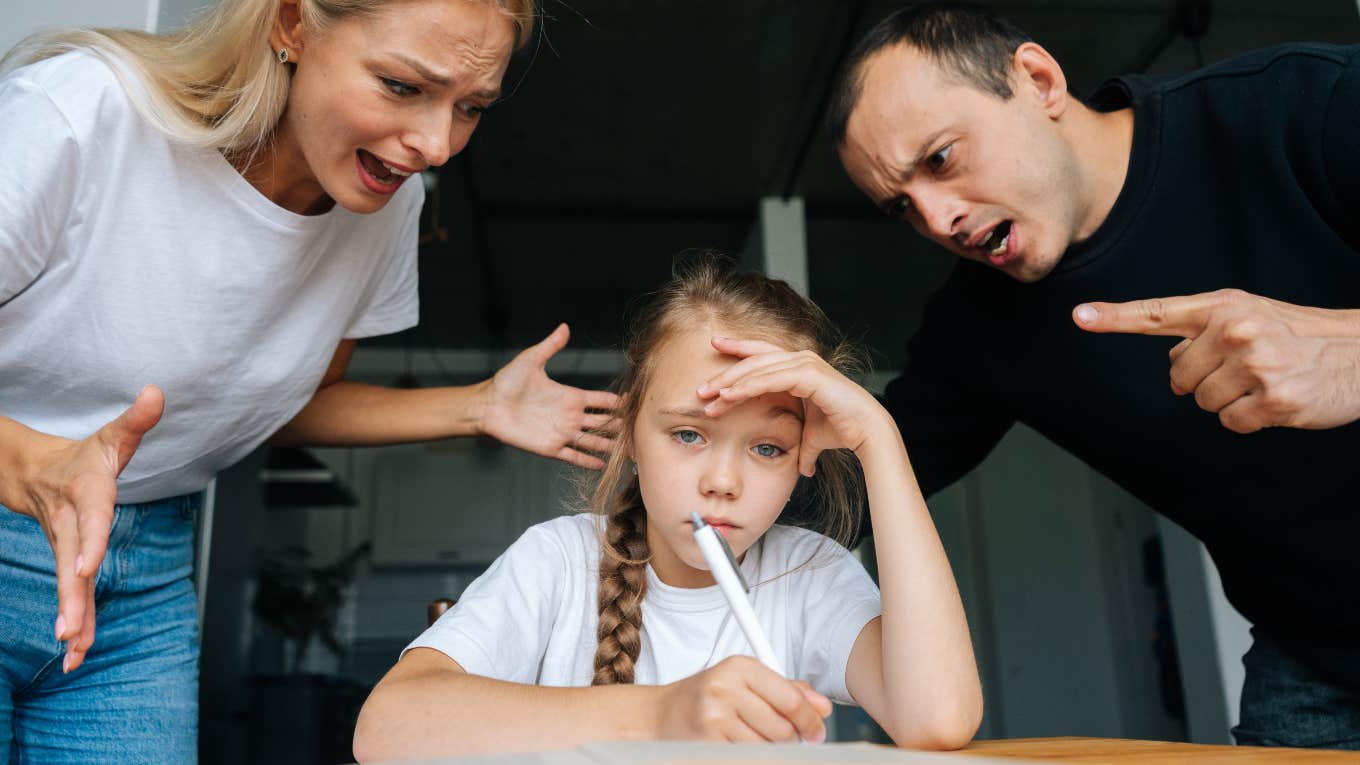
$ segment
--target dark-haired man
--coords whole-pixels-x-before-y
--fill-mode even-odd
[[[1205,541],[1220,570],[1228,599],[1255,625],[1236,739],[1241,743],[1360,748],[1360,429],[1360,315],[1360,198],[1360,153],[1353,150],[1360,108],[1360,48],[1296,44],[1265,50],[1175,78],[1122,77],[1105,84],[1083,105],[1070,96],[1058,62],[1019,29],[981,9],[933,6],[899,11],[872,30],[852,55],[835,95],[830,122],[849,176],[878,206],[964,259],[928,307],[922,329],[910,344],[907,370],[886,392],[927,495],[974,468],[1015,421],[1027,423]]]

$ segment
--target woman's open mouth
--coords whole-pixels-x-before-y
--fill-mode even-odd
[[[414,172],[390,165],[364,149],[356,149],[356,164],[360,178],[366,188],[374,193],[382,195],[389,195],[395,192],[406,178],[410,177]]]

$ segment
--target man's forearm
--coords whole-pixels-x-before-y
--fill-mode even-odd
[[[410,389],[389,388],[342,380],[321,388],[301,411],[270,440],[272,445],[325,446],[374,446],[423,441],[478,434],[487,382],[469,386]]]

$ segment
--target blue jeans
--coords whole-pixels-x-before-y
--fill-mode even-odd
[[[1253,645],[1243,657],[1246,673],[1241,700],[1240,723],[1231,730],[1238,745],[1281,746],[1360,750],[1360,689],[1336,682],[1294,656],[1277,642],[1253,627]],[[1360,657],[1360,646],[1354,646],[1355,656]]]
[[[54,554],[38,522],[0,506],[0,763],[191,763],[196,760],[199,640],[194,587],[191,582],[194,516],[202,495],[196,494],[116,508],[107,553],[96,578],[96,638],[82,665],[70,674],[62,674],[64,647],[54,636],[57,605]]]

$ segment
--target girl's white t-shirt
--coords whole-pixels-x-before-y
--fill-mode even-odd
[[[215,473],[243,457],[293,417],[310,400],[341,340],[395,332],[417,323],[417,234],[424,193],[417,177],[404,185],[381,211],[362,216],[337,207],[324,214],[302,217],[275,205],[248,183],[217,151],[176,144],[140,117],[110,64],[91,53],[76,51],[18,69],[0,82],[0,337],[0,414],[47,434],[82,439],[121,413],[147,383],[161,386],[166,398],[164,418],[146,437],[119,480],[119,502],[144,501],[201,489]]]
[[[587,513],[557,518],[530,528],[460,595],[457,604],[406,648],[435,648],[456,661],[469,673],[520,683],[562,687],[591,685],[596,646],[598,574],[604,518]],[[860,563],[846,549],[822,534],[776,524],[747,552],[740,565],[758,619],[790,677],[803,680],[834,701],[854,704],[844,682],[849,654],[863,627],[881,613],[879,591]],[[656,685],[681,680],[736,654],[754,655],[718,586],[686,590],[661,583],[649,564],[647,590],[642,608],[641,649],[635,672],[635,683]]]

